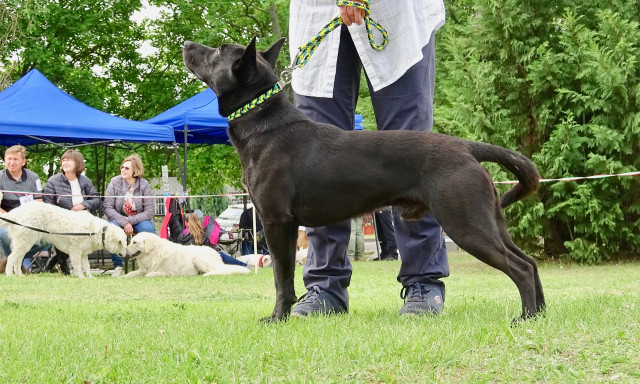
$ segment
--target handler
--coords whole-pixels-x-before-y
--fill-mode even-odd
[[[397,0],[391,3],[386,1],[373,1],[371,5],[371,17],[389,32],[389,45],[381,51],[372,50],[363,22],[364,10],[352,7],[337,7],[335,0],[319,0],[312,2],[301,0],[290,0],[290,51],[293,60],[299,47],[311,39],[333,17],[340,13],[345,25],[328,35],[304,67],[293,71],[292,83],[296,106],[309,117],[316,121],[335,125],[345,130],[352,130],[361,74],[364,67],[379,130],[411,130],[430,131],[433,123],[433,101],[435,77],[435,31],[446,21],[443,0]],[[402,262],[397,280],[402,284],[401,296],[406,301],[399,314],[438,314],[444,306],[444,283],[439,279],[449,275],[448,261],[443,234],[439,225],[431,215],[412,222],[402,220],[397,209],[393,209],[393,217],[397,242]],[[334,225],[307,229],[310,246],[303,277],[307,292],[292,310],[292,316],[348,312],[349,300],[347,291],[352,273],[352,267],[346,255],[350,234],[349,220]]]

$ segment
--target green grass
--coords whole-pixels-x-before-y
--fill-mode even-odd
[[[452,275],[446,280],[447,288],[445,311],[438,317],[398,317],[400,286],[395,279],[400,262],[356,262],[350,292],[351,306],[349,315],[300,319],[274,325],[259,324],[258,319],[270,313],[275,299],[271,269],[244,276],[137,279],[114,279],[106,277],[84,280],[47,274],[8,278],[0,275],[0,383],[427,383],[431,382],[496,383],[528,382],[545,383],[640,382],[640,272],[638,264],[609,265],[596,267],[541,265],[541,276],[549,306],[545,317],[511,327],[511,319],[519,315],[520,303],[516,287],[507,277],[465,254],[450,255]],[[295,280],[298,294],[303,293],[300,267]]]

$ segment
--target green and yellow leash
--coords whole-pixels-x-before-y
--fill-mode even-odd
[[[328,34],[343,24],[342,18],[338,15],[328,23],[313,37],[306,43],[299,47],[298,52],[292,62],[281,74],[281,80],[276,83],[273,88],[268,91],[228,116],[229,121],[240,117],[280,92],[286,84],[290,83],[293,70],[304,67],[320,44]],[[365,11],[365,15],[364,19],[370,45],[373,49],[379,51],[385,48],[388,44],[388,34],[386,30],[370,17],[370,0],[363,0],[363,2],[344,0],[336,0],[337,6],[349,6],[359,8]],[[373,27],[381,33],[383,40],[381,44],[376,44],[373,34]]]

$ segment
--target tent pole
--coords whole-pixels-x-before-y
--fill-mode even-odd
[[[177,142],[174,142],[174,151],[176,159],[177,167],[180,173],[183,187],[183,191],[186,191],[186,178],[183,171],[181,164],[178,146]]]
[[[183,186],[185,193],[187,189],[186,185],[187,183],[187,154],[188,134],[188,126],[185,124],[183,132],[184,132],[184,153],[183,162],[184,166],[183,181]]]
[[[103,166],[102,164],[103,171],[101,187],[102,187],[101,193],[104,197],[104,194],[106,190],[106,172],[108,156],[108,145],[106,142],[104,145],[104,153]]]

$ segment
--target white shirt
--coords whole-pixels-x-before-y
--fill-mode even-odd
[[[73,180],[69,180],[69,181],[71,187],[72,201],[72,205],[76,205],[82,203],[84,200],[78,179]]]
[[[369,41],[364,21],[360,26],[353,24],[349,28],[353,41],[368,77],[375,92],[396,81],[412,66],[422,59],[422,48],[429,43],[432,33],[445,23],[445,8],[442,0],[372,0],[370,17],[388,31],[389,43],[382,51],[377,51],[370,47]],[[307,96],[332,98],[333,94],[338,50],[340,39],[340,32],[337,28],[326,36],[304,67],[293,71],[292,87],[296,93]],[[290,27],[289,31],[291,60],[295,58],[299,47],[307,42],[321,30],[331,19],[340,14],[335,0],[290,0]],[[382,43],[382,36],[374,27],[373,32],[376,44]]]

